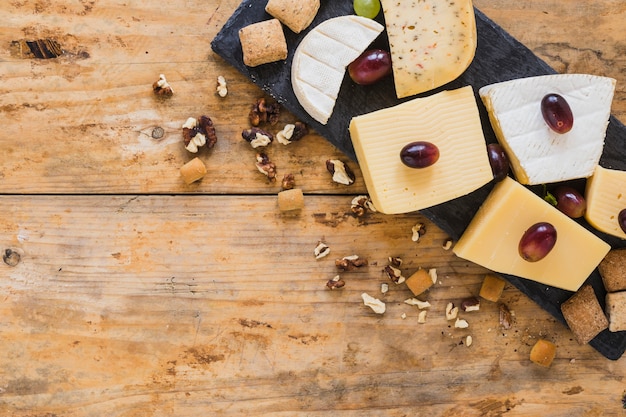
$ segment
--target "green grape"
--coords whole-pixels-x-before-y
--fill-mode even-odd
[[[353,4],[355,13],[360,16],[373,19],[379,14],[381,7],[379,0],[354,0]]]

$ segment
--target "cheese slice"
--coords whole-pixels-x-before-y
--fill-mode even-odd
[[[404,213],[423,209],[468,194],[492,180],[493,176],[490,166],[476,100],[471,85],[459,89],[441,92],[425,98],[417,98],[398,105],[352,118],[349,128],[353,145],[371,200],[378,211],[389,214]],[[407,144],[416,141],[425,141],[435,144],[439,148],[440,158],[434,165],[420,169],[409,168],[401,162],[400,151]]]
[[[622,210],[626,209],[626,171],[622,171],[609,169],[598,166],[595,171],[592,177],[588,179],[586,187],[585,196],[587,203],[587,209],[585,215],[586,220],[596,229],[605,233],[618,237],[622,239],[626,239],[626,234],[621,228],[618,223],[618,215]]]
[[[609,245],[569,217],[513,179],[508,177],[496,185],[479,210],[453,249],[456,255],[497,272],[513,275],[571,291],[576,291],[584,282],[611,249]],[[518,253],[519,242],[526,229],[539,222],[547,222],[553,225],[558,233],[555,246],[544,258],[536,262],[525,261]]]
[[[442,1],[438,0],[406,1],[390,0],[381,0],[389,41],[395,87],[398,99],[434,89],[458,78],[472,62],[476,51],[477,37],[474,9],[471,0]]]
[[[611,78],[582,74],[555,74],[513,80],[486,86],[480,89],[479,93],[489,113],[490,120],[499,141],[506,151],[516,178],[522,184],[538,184],[551,183],[579,178],[586,178],[592,175],[602,153],[616,81]],[[541,111],[541,99],[549,93],[557,93],[564,97],[572,110],[574,121],[572,129],[564,134],[553,132],[544,120]]]
[[[368,47],[385,28],[374,20],[354,15],[348,15],[328,19],[315,27],[303,37],[294,54],[291,70],[291,81],[293,90],[300,104],[309,115],[322,124],[326,124],[331,115],[348,65],[364,52]]]

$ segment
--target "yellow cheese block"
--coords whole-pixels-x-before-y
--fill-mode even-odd
[[[626,239],[626,234],[621,228],[618,223],[618,215],[620,211],[626,209],[626,171],[621,171],[609,169],[597,166],[592,177],[588,179],[585,194],[587,202],[587,207],[585,218],[593,227],[602,232],[616,236],[622,239]]]
[[[388,214],[407,213],[436,205],[467,194],[489,182],[493,177],[486,150],[486,146],[475,97],[471,85],[456,90],[446,91],[427,97],[414,99],[399,105],[352,118],[349,128],[353,145],[371,200],[378,211]],[[437,145],[440,155],[439,160],[432,166],[420,169],[409,168],[401,162],[400,151],[407,144],[416,141],[426,141]]]
[[[428,91],[452,81],[461,75],[473,60],[477,43],[475,16],[471,0],[458,0],[452,1],[430,0],[413,1],[381,0],[389,42],[392,61],[392,67],[397,97],[402,98]]]
[[[571,291],[576,291],[584,282],[610,250],[610,246],[602,240],[519,183],[508,177],[495,186],[455,246],[454,251],[456,255],[497,272],[513,275]],[[535,262],[524,261],[518,252],[518,244],[526,229],[539,222],[548,222],[556,228],[557,238],[555,246],[542,260]]]

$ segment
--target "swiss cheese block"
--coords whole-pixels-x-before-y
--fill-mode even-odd
[[[479,210],[455,246],[454,251],[456,255],[497,272],[513,275],[571,291],[576,291],[599,264],[610,249],[609,245],[524,186],[508,177],[496,185]],[[525,261],[518,253],[519,240],[527,229],[538,222],[547,222],[553,225],[558,233],[555,246],[544,258],[536,262]]]
[[[513,80],[481,87],[479,93],[488,111],[492,125],[499,141],[506,151],[516,178],[522,184],[537,184],[552,183],[591,176],[601,156],[615,87],[615,80],[611,78],[582,74],[555,74]],[[562,134],[552,131],[543,118],[541,110],[541,99],[549,93],[557,93],[567,100],[573,114],[573,127],[569,132]]]
[[[349,129],[353,145],[371,200],[378,211],[389,214],[405,213],[423,209],[468,194],[489,182],[493,177],[486,150],[486,146],[475,97],[471,85],[459,89],[441,92],[425,98],[417,98],[398,105],[352,118]],[[400,151],[408,142],[425,141],[435,144],[439,148],[440,157],[436,163],[427,168],[415,169],[405,166],[400,159]]]
[[[319,24],[303,37],[294,54],[291,70],[291,81],[294,93],[300,104],[309,115],[322,124],[326,124],[332,113],[348,65],[358,57],[376,38],[385,28],[374,20],[354,15],[347,15],[329,19]]]
[[[585,194],[587,205],[587,209],[585,215],[586,220],[596,229],[605,233],[624,239],[626,239],[626,234],[621,228],[618,223],[618,215],[620,211],[626,209],[626,171],[621,171],[609,169],[598,166],[595,171],[592,177],[588,179]]]
[[[392,67],[397,98],[406,97],[434,89],[458,78],[472,62],[476,51],[477,37],[474,10],[471,0],[459,0],[451,1],[431,0],[413,1],[381,0],[389,42],[392,61]]]

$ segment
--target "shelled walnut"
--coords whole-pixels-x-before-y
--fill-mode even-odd
[[[248,129],[244,129],[242,132],[242,138],[248,142],[254,148],[263,147],[267,146],[272,143],[274,138],[272,134],[260,128],[256,127],[253,127]]]
[[[173,89],[167,81],[164,74],[160,74],[159,79],[153,83],[152,87],[155,94],[159,96],[168,97],[173,95]]]
[[[340,160],[336,159],[330,159],[326,161],[326,165],[327,169],[332,176],[333,181],[338,182],[336,183],[347,185],[351,185],[355,180],[355,176],[350,167]]]
[[[276,181],[276,165],[272,162],[270,160],[267,154],[261,152],[256,154],[256,166],[259,171],[268,177],[272,181]]]
[[[190,152],[195,153],[199,152],[199,148],[205,145],[209,148],[211,148],[216,144],[217,140],[216,132],[211,118],[203,114],[199,119],[189,117],[183,125],[182,127],[183,133],[182,132],[184,147]]]
[[[281,108],[280,104],[273,102],[268,103],[265,98],[259,98],[256,102],[252,107],[249,113],[249,120],[252,126],[258,126],[264,123],[268,123],[271,125],[275,125],[278,121],[280,113]]]

